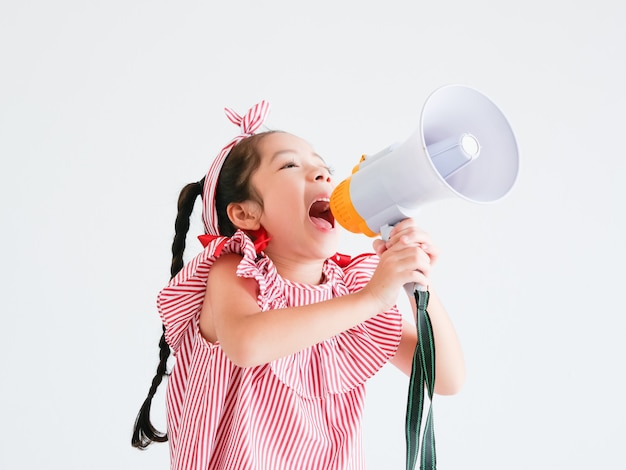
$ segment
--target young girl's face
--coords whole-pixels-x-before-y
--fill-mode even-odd
[[[329,208],[329,201],[334,185],[328,168],[325,162],[312,148],[307,142],[293,135],[281,132],[271,134],[262,139],[259,145],[261,164],[251,178],[251,183],[263,204],[260,222],[272,239],[265,252],[270,256],[278,255],[292,259],[326,259],[336,252],[339,233],[335,226],[335,222]]]

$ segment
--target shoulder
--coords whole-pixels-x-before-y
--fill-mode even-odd
[[[354,257],[346,265],[343,269],[346,274],[356,273],[361,272],[369,272],[373,273],[377,266],[379,262],[379,258],[376,254],[372,253],[365,253]]]
[[[215,260],[207,280],[207,287],[213,287],[220,291],[225,292],[231,285],[248,285],[253,279],[241,276],[239,272],[244,258],[240,254],[234,253],[229,253],[222,255]]]
[[[353,257],[344,269],[346,270],[357,269],[364,269],[375,268],[378,264],[379,258],[376,254],[372,253],[364,253]]]
[[[224,254],[218,257],[214,262],[211,270],[211,274],[220,273],[235,273],[239,264],[242,262],[243,256],[239,254],[235,253],[227,253],[229,254]]]
[[[378,265],[379,259],[377,255],[373,253],[365,253],[353,257],[341,267],[343,272],[344,282],[350,291],[359,290],[369,281]]]
[[[337,253],[328,259],[343,270],[353,270],[361,267],[366,269],[371,266],[375,267],[378,263],[378,256],[373,253],[365,253],[352,257],[352,256],[340,253]]]
[[[238,270],[243,258],[237,254],[226,254],[219,257],[215,262],[207,279],[205,298],[205,305],[204,309],[230,305],[244,301],[252,300],[256,304],[256,300],[258,293],[258,284],[255,279],[238,276]]]

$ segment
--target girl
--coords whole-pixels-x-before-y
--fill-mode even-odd
[[[353,258],[337,255],[338,233],[328,203],[334,184],[325,162],[304,140],[284,132],[255,133],[263,123],[270,106],[262,101],[242,117],[227,108],[228,119],[241,127],[241,133],[223,149],[202,181],[187,186],[181,193],[173,247],[172,281],[160,292],[157,303],[164,327],[159,370],[135,425],[133,445],[144,449],[151,441],[170,441],[171,469],[269,469],[361,469],[365,467],[360,430],[366,381],[389,360],[409,375],[416,339],[415,326],[403,320],[394,303],[404,283],[428,284],[429,274],[438,252],[429,238],[410,218],[394,226],[388,241],[375,240],[374,253]],[[463,356],[453,327],[439,301],[432,293],[429,309],[437,347],[435,392],[442,394],[456,393],[464,379]],[[164,371],[170,347],[177,359],[167,385],[167,436],[156,431],[149,421],[150,403]],[[182,254],[194,200],[202,194],[205,250],[183,267]]]

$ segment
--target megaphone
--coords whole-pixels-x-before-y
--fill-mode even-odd
[[[394,144],[371,156],[363,156],[351,175],[336,187],[330,198],[330,207],[336,221],[348,231],[365,234],[372,237],[380,233],[383,227],[393,226],[404,218],[411,217],[425,204],[445,198],[455,197],[478,203],[488,203],[500,199],[508,193],[516,181],[519,168],[519,157],[515,137],[505,116],[493,102],[477,90],[465,86],[449,85],[437,89],[428,97],[422,110],[419,129],[403,144]]]

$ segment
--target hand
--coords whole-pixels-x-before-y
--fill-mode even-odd
[[[373,244],[374,250],[380,258],[380,263],[372,278],[366,287],[381,303],[385,310],[395,304],[399,290],[407,283],[416,283],[427,286],[432,265],[436,262],[438,255],[438,250],[432,243],[430,236],[425,232],[418,228],[413,219],[405,219],[394,226],[387,241],[375,240]]]
[[[408,237],[404,240],[409,243],[417,244],[427,254],[431,267],[436,261],[440,251],[433,245],[431,237],[425,232],[419,228],[413,219],[408,218],[403,220],[394,226],[391,231],[387,241],[379,239],[374,240],[373,245],[376,254],[380,256],[385,251],[389,249],[403,237]]]

